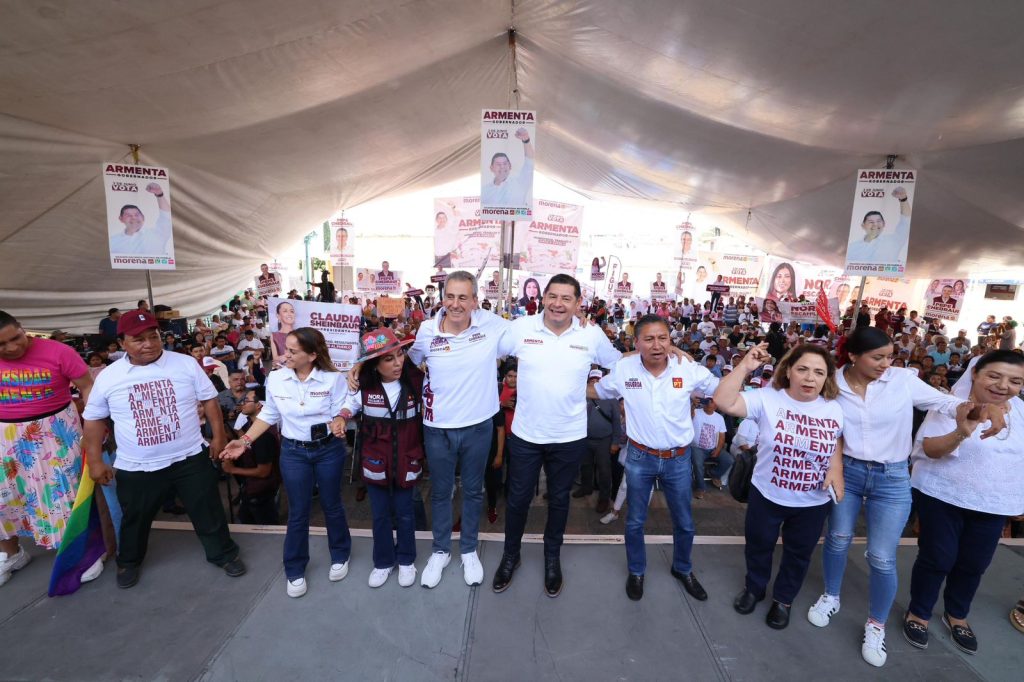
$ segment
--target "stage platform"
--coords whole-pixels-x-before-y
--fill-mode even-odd
[[[542,581],[542,546],[533,541],[524,546],[523,563],[508,591],[497,595],[488,587],[502,548],[495,535],[481,543],[486,583],[472,590],[464,584],[456,555],[437,589],[399,588],[396,574],[380,590],[367,587],[372,542],[364,535],[355,538],[350,574],[340,583],[329,583],[325,536],[312,537],[308,595],[294,601],[285,596],[280,529],[235,531],[250,572],[234,580],[204,561],[201,548],[186,524],[161,524],[165,529],[155,531],[139,585],[126,591],[116,588],[112,562],[98,580],[71,596],[51,599],[45,595],[53,556],[34,550],[35,560],[0,589],[0,641],[4,641],[1,680],[209,680],[213,681],[298,680],[532,680],[875,680],[1019,680],[1024,670],[1024,637],[1008,623],[1008,610],[1024,590],[1024,552],[1020,546],[1001,546],[976,598],[970,620],[981,645],[976,657],[958,653],[936,614],[929,649],[919,652],[904,641],[898,625],[907,601],[907,582],[916,550],[911,541],[899,549],[900,591],[890,619],[887,666],[878,670],[862,662],[859,649],[867,601],[867,576],[862,544],[853,548],[840,611],[826,630],[807,623],[805,612],[821,591],[820,546],[787,630],[775,632],[764,625],[765,603],[749,616],[738,616],[730,606],[744,576],[742,538],[699,538],[693,552],[696,572],[710,594],[709,602],[695,602],[669,574],[671,547],[666,537],[650,538],[645,598],[631,603],[624,594],[625,559],[620,537],[574,538],[562,551],[565,588],[556,600],[544,596]],[[420,539],[418,567],[424,566],[431,544]]]

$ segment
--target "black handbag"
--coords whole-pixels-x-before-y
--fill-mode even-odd
[[[749,495],[754,468],[757,460],[756,449],[748,451],[742,451],[735,456],[734,463],[729,476],[728,484],[729,492],[735,500],[741,503],[747,503]]]

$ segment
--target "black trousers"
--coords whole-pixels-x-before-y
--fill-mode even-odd
[[[597,486],[599,493],[599,500],[609,501],[611,494],[611,455],[610,451],[611,437],[603,438],[586,438],[586,451],[583,457],[580,468],[581,478],[581,488],[588,493],[594,489],[595,477],[595,469]]]
[[[201,452],[160,470],[150,472],[116,470],[117,496],[123,512],[117,558],[118,567],[136,567],[141,565],[147,551],[151,526],[169,491],[174,490],[185,508],[205,551],[207,560],[218,566],[237,558],[240,549],[230,536],[227,519],[220,499],[217,474],[205,448]]]
[[[823,526],[831,507],[831,502],[810,507],[790,507],[779,505],[767,499],[752,484],[750,491],[745,523],[746,589],[758,597],[765,596],[771,573],[774,549],[781,532],[783,543],[783,555],[773,588],[773,600],[791,606],[806,576],[814,549],[822,534]]]
[[[511,556],[518,556],[530,506],[542,466],[546,474],[548,498],[548,514],[544,535],[544,554],[546,558],[558,558],[569,513],[570,492],[578,470],[580,461],[586,449],[586,438],[564,443],[536,444],[529,442],[510,434],[507,440],[509,470],[504,553]]]

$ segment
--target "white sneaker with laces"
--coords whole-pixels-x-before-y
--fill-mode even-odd
[[[31,556],[20,546],[19,551],[15,555],[11,556],[4,552],[0,552],[0,586],[6,583],[12,576],[13,571],[21,569],[31,561]]]
[[[613,522],[619,518],[619,515],[615,510],[610,511],[600,518],[600,524],[607,525]]]
[[[393,567],[389,567],[384,569],[375,568],[370,572],[368,583],[371,588],[379,588],[385,584],[392,572]]]
[[[862,656],[866,662],[876,667],[883,666],[887,658],[887,654],[884,640],[885,630],[871,623],[867,623],[865,626],[862,648]]]
[[[331,565],[329,576],[329,580],[332,582],[336,582],[342,580],[347,576],[349,568],[349,562],[347,561],[340,564],[336,563]]]
[[[412,564],[408,565],[399,565],[398,582],[401,587],[409,587],[414,585],[417,571],[415,565]]]
[[[304,576],[296,579],[287,581],[287,595],[292,598],[297,598],[303,596],[307,591],[307,585]]]
[[[83,583],[93,581],[103,572],[104,566],[104,562],[106,558],[106,554],[105,553],[81,575],[81,581]]]
[[[425,568],[421,577],[421,584],[423,587],[432,588],[437,586],[441,580],[443,569],[449,565],[451,557],[450,553],[437,551],[432,554]]]
[[[464,573],[464,578],[467,585],[472,586],[481,584],[483,580],[483,568],[476,551],[461,555],[461,560]]]
[[[814,625],[818,627],[826,627],[829,623],[832,616],[839,612],[840,608],[840,601],[838,597],[822,594],[812,607],[808,610],[807,619]]]

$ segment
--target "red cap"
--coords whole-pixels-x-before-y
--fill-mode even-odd
[[[119,335],[123,334],[127,336],[136,336],[149,329],[157,329],[159,325],[156,319],[152,314],[144,310],[139,309],[131,311],[124,312],[118,320],[117,331]]]

